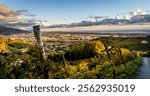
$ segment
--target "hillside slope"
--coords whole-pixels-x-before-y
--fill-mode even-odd
[[[9,28],[4,26],[0,26],[0,35],[9,35],[23,33],[29,33],[29,31],[21,30],[22,29]]]

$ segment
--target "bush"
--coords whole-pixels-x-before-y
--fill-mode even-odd
[[[1,42],[0,45],[0,53],[5,53],[8,49],[7,48],[7,44],[6,44],[3,42]]]
[[[4,37],[1,37],[0,35],[0,42],[2,42],[7,43],[8,41],[8,39]]]
[[[79,61],[77,65],[68,65],[70,64],[58,66],[55,65],[55,67],[53,67],[54,69],[52,69],[53,71],[53,72],[52,72],[49,73],[49,78],[58,78],[56,79],[60,78],[60,79],[64,78],[68,79],[66,78],[71,79],[88,79],[97,78],[97,74],[98,76],[100,69],[101,71],[101,67],[98,65],[94,68],[91,70],[89,70],[87,62],[83,61]],[[56,71],[53,74],[54,70]],[[56,70],[55,68],[57,68]]]
[[[62,63],[63,61],[63,54],[48,54],[47,59],[52,60],[57,63],[58,61],[58,63]]]
[[[19,49],[31,47],[31,45],[26,43],[12,43],[7,45],[11,46],[9,47],[13,47]]]
[[[126,57],[130,55],[130,51],[128,49],[124,48],[120,48],[120,50],[122,54],[123,57]]]
[[[20,39],[8,39],[8,44],[20,43],[24,43],[26,42]]]
[[[28,48],[27,54],[28,54],[34,58],[37,58],[38,60],[42,60],[43,56],[42,58],[42,49],[36,46],[32,46]]]
[[[97,54],[101,54],[101,52],[105,50],[104,43],[103,45],[101,41],[94,41],[92,42],[91,40],[91,42],[83,44],[76,46],[69,50],[65,53],[65,57],[66,59],[71,61],[72,60],[85,59],[93,57]]]
[[[117,79],[121,79],[125,78],[123,79],[132,78],[133,76],[140,66],[141,64],[142,66],[143,59],[142,58],[138,58],[132,61],[127,62],[125,67],[125,65],[122,65],[115,67],[116,77]]]

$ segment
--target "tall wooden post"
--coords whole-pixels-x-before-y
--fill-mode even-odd
[[[33,25],[33,30],[36,41],[36,45],[41,49],[42,53],[40,54],[42,54],[42,58],[45,59],[46,59],[45,52],[44,45],[42,41],[40,30],[40,26],[38,25],[34,26]]]
[[[109,52],[108,47],[105,40],[103,40],[103,43],[105,47],[107,55],[108,55],[108,58],[111,62],[111,57]],[[111,64],[113,71],[113,79],[117,78],[116,77],[115,68],[115,64],[113,63]]]

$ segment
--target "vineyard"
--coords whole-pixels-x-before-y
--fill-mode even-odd
[[[73,46],[68,49],[70,50],[66,50],[62,53],[57,53],[46,52],[46,59],[41,58],[41,48],[37,47],[33,43],[29,42],[19,39],[14,39],[2,37],[0,37],[0,78],[13,78],[11,79],[20,78],[27,78],[42,79],[46,78],[57,79],[111,79],[115,78],[119,79],[126,78],[132,78],[132,77],[142,63],[142,58],[140,58],[139,52],[130,50],[128,48],[122,47],[118,47],[114,46],[110,48],[109,49],[108,43],[101,39],[95,40],[90,41]]]

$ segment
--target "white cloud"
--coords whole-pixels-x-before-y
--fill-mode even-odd
[[[130,13],[124,14],[118,14],[116,17],[116,19],[126,19],[130,20],[133,16],[144,15],[148,13],[140,9],[137,9],[137,10],[129,12]]]

